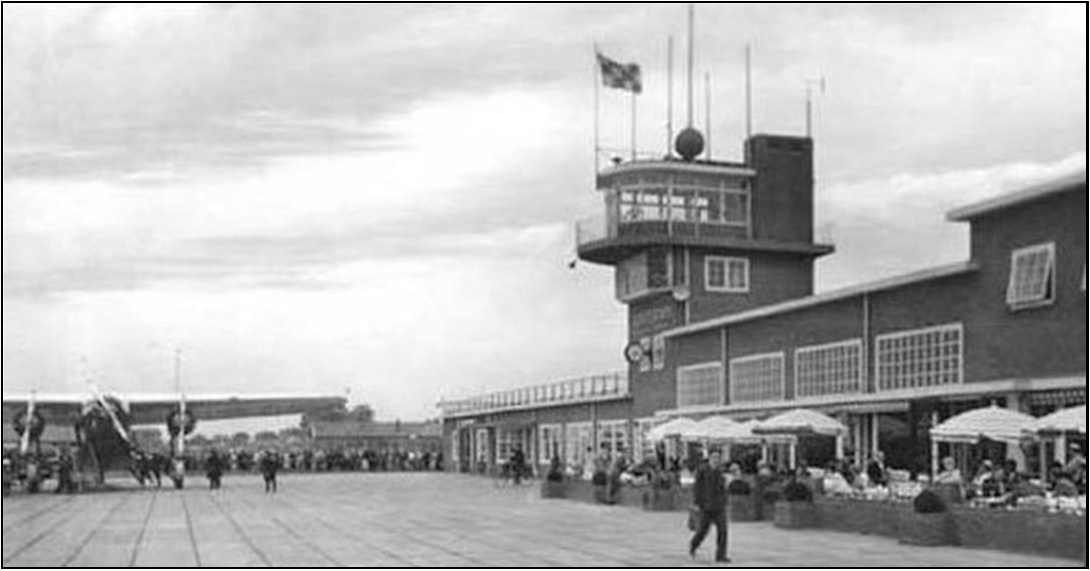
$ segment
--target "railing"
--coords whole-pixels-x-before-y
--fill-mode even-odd
[[[703,236],[717,238],[744,238],[748,236],[751,222],[750,196],[747,190],[698,189],[675,190],[675,194],[667,194],[661,189],[648,190],[642,187],[622,187],[605,193],[605,214],[576,222],[576,242],[578,247],[619,236],[655,235],[664,236]]]
[[[449,417],[546,405],[578,403],[584,401],[626,397],[630,393],[627,373],[618,372],[607,374],[575,379],[492,393],[466,399],[440,402],[439,406],[444,416]]]

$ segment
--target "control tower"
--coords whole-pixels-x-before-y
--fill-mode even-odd
[[[637,417],[674,406],[673,383],[655,383],[655,379],[675,367],[665,367],[665,342],[659,333],[671,328],[812,295],[815,260],[834,251],[832,247],[814,242],[813,143],[809,138],[755,134],[745,142],[745,163],[698,160],[704,148],[703,136],[692,127],[681,131],[674,144],[678,157],[617,163],[597,174],[597,190],[604,198],[604,214],[577,224],[577,254],[581,261],[614,267],[616,298],[628,306],[628,345],[624,353],[630,364],[631,391],[652,393],[633,399],[647,410],[632,411]]]

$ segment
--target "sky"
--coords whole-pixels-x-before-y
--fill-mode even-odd
[[[178,347],[187,392],[350,394],[351,404],[369,403],[380,420],[431,418],[440,400],[624,369],[625,308],[613,299],[611,270],[587,264],[567,267],[574,256],[574,222],[604,212],[594,188],[594,44],[613,59],[641,64],[645,90],[637,99],[637,147],[641,156],[664,154],[667,116],[667,37],[675,36],[674,124],[684,122],[685,6],[674,4],[299,5],[3,5],[3,391],[81,392],[90,377],[105,391],[162,393],[173,389],[171,354]],[[813,89],[818,237],[838,248],[817,267],[816,290],[826,291],[968,257],[967,228],[943,221],[947,210],[1086,167],[1086,5],[821,5],[697,4],[695,74],[711,76],[711,151],[715,159],[741,160],[744,126],[743,48],[752,43],[755,131],[802,135],[806,87],[823,76],[826,90]],[[601,92],[601,142],[611,153],[628,153],[630,101],[622,91]],[[706,106],[700,83],[693,115],[703,129]]]

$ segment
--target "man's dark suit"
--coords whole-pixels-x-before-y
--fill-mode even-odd
[[[717,561],[726,561],[728,533],[726,518],[726,506],[727,498],[723,475],[719,469],[708,464],[702,464],[697,472],[694,488],[694,501],[700,512],[700,522],[690,544],[690,554],[694,555],[709,531],[711,525],[715,523],[717,534],[717,545],[715,557]]]

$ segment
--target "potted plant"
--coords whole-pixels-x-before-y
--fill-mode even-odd
[[[813,501],[813,494],[809,487],[796,480],[792,480],[783,488],[783,499],[775,503],[774,524],[777,528],[790,529],[800,529],[816,527],[817,523],[817,513]]]
[[[747,481],[740,479],[735,479],[727,486],[728,502],[728,517],[731,522],[748,522],[759,521],[759,509],[758,504],[760,499],[754,492],[753,488]]]
[[[918,546],[940,546],[952,544],[952,532],[945,502],[937,493],[929,489],[923,491],[914,499],[912,512],[903,514],[900,523],[898,538],[900,543]]]

